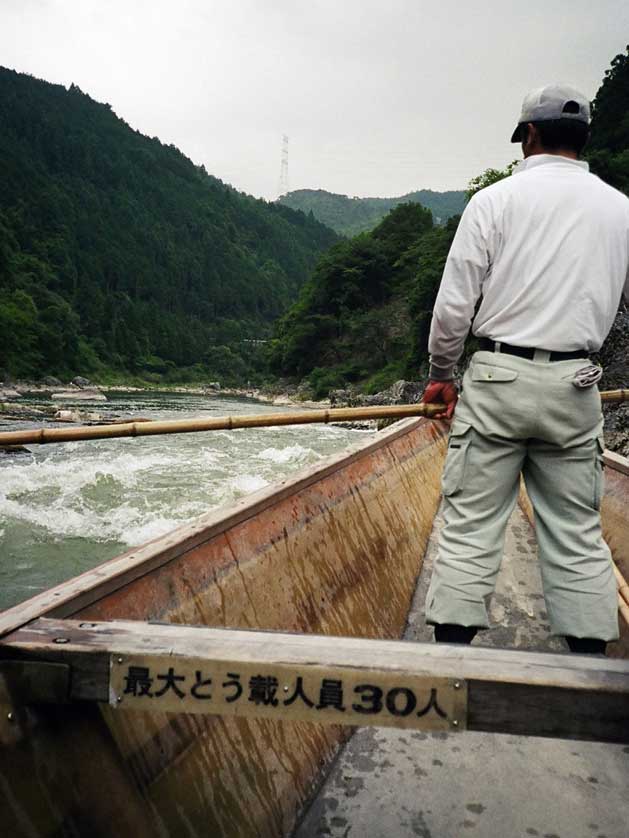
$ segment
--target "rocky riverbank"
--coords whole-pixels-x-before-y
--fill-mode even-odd
[[[400,380],[378,394],[363,394],[356,387],[330,391],[328,399],[316,401],[309,399],[307,387],[281,382],[276,387],[256,388],[222,387],[218,384],[169,386],[99,385],[80,375],[67,384],[51,377],[39,382],[0,382],[0,420],[26,420],[83,423],[87,424],[102,421],[98,411],[87,407],[81,408],[72,403],[77,401],[93,402],[106,400],[108,392],[138,392],[175,393],[236,398],[243,398],[278,407],[322,408],[327,407],[358,407],[411,404],[420,402],[426,381],[412,381]],[[601,390],[622,389],[629,381],[629,313],[617,317],[613,332],[596,360],[604,366]],[[608,448],[624,456],[629,456],[629,404],[604,406],[606,443]],[[50,404],[40,402],[36,405],[20,404],[21,396],[40,395],[51,399]],[[375,422],[367,420],[355,423],[352,427],[371,428],[376,426]],[[395,420],[383,420],[377,423],[379,429]],[[65,401],[71,403],[70,407],[63,407]]]
[[[48,377],[39,382],[26,382],[20,381],[8,383],[0,381],[0,420],[41,420],[67,422],[83,422],[99,420],[100,416],[97,412],[79,409],[63,409],[59,404],[81,402],[91,403],[107,401],[107,397],[99,387],[86,378],[78,376],[66,384],[54,377]],[[33,404],[25,404],[19,403],[23,396],[41,396],[44,401]]]
[[[599,386],[601,390],[629,389],[629,312],[625,311],[618,314],[611,330],[600,352],[593,360],[603,367],[604,373]],[[603,411],[605,418],[605,436],[606,446],[611,450],[629,458],[629,403],[605,406]]]

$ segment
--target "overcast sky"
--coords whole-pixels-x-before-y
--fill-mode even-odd
[[[289,188],[321,188],[357,196],[394,196],[419,188],[456,189],[489,166],[502,166],[519,155],[519,147],[508,143],[526,90],[551,81],[569,81],[592,99],[611,60],[629,42],[629,2],[625,0],[311,0],[0,0],[0,64],[66,86],[73,82],[98,101],[105,101],[134,128],[177,146],[196,163],[241,190],[273,200],[278,194],[282,133],[289,136]]]

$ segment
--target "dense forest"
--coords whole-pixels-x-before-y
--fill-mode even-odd
[[[464,207],[465,195],[463,191],[436,192],[431,190],[419,190],[394,198],[364,198],[350,197],[321,190],[302,189],[290,192],[279,199],[280,204],[308,213],[312,212],[315,218],[344,236],[354,236],[362,232],[368,232],[375,228],[388,212],[400,204],[412,202],[421,204],[432,212],[436,223],[444,223],[450,218],[461,213]]]
[[[176,149],[134,131],[105,104],[97,103],[75,86],[65,89],[0,67],[0,160],[0,378],[82,373],[103,377],[117,372],[147,378],[169,375],[239,381],[257,375],[262,359],[258,341],[267,337],[272,323],[292,303],[319,256],[339,238],[311,216],[241,194],[199,168]]]
[[[374,230],[337,244],[319,262],[311,278],[302,290],[298,301],[278,323],[270,354],[271,367],[276,373],[295,378],[306,378],[316,398],[324,397],[331,389],[359,383],[366,392],[377,392],[401,377],[416,377],[419,366],[425,358],[432,310],[445,260],[457,226],[457,219],[452,219],[443,226],[434,225],[431,212],[417,203],[405,203],[394,208]]]
[[[296,303],[278,322],[270,356],[273,371],[298,380],[305,380],[317,397],[324,397],[330,389],[355,385],[365,392],[377,392],[402,377],[417,378],[427,368],[427,342],[433,306],[448,251],[456,230],[458,218],[452,218],[443,226],[434,226],[430,212],[416,204],[406,203],[398,206],[372,231],[339,243],[322,257]],[[626,54],[618,55],[607,72],[593,104],[592,133],[586,156],[593,172],[629,195],[629,46]],[[491,169],[471,181],[468,194],[511,173],[510,166],[503,170]]]
[[[462,193],[441,193],[445,204],[430,203],[439,193],[411,193],[378,221],[371,211],[384,212],[380,198],[373,205],[320,191],[307,194],[330,208],[332,222],[341,230],[342,206],[351,205],[360,213],[347,222],[377,224],[371,231],[343,240],[317,220],[312,205],[303,212],[241,194],[193,164],[175,148],[142,135],[74,86],[67,89],[0,68],[0,149],[3,176],[0,180],[0,378],[84,373],[102,379],[116,375],[146,379],[246,381],[279,376],[306,381],[317,396],[352,383],[371,393],[402,377],[417,377],[427,359],[426,349],[432,309],[446,256],[456,228]],[[629,194],[629,50],[614,59],[597,94],[593,108],[592,137],[586,155],[595,174]],[[491,170],[470,182],[474,190],[510,172]],[[422,194],[427,208],[415,200]]]

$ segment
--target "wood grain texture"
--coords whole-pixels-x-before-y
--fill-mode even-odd
[[[535,736],[625,744],[629,743],[629,696],[606,690],[576,690],[554,686],[496,683],[489,681],[471,681],[468,686],[468,729],[525,736]]]
[[[337,473],[341,474],[348,490],[350,486],[347,470],[352,464],[360,461],[367,462],[370,455],[379,452],[384,453],[389,445],[410,435],[414,442],[405,444],[412,454],[432,446],[437,459],[437,474],[444,452],[444,447],[438,443],[446,437],[447,429],[444,423],[410,419],[395,424],[367,442],[361,442],[312,466],[303,469],[295,475],[247,496],[229,507],[212,511],[158,538],[146,543],[17,605],[0,613],[0,636],[44,615],[59,616],[70,616],[128,585],[135,580],[193,551],[198,551],[222,534],[234,530],[239,524],[250,519]],[[430,472],[424,473],[427,497],[438,498],[438,479]]]
[[[4,650],[21,658],[78,663],[72,677],[74,699],[85,697],[82,680],[87,672],[91,691],[93,669],[85,659],[109,657],[113,674],[101,671],[99,700],[108,700],[120,710],[142,709],[147,704],[170,712],[185,711],[292,721],[406,727],[429,730],[454,728],[616,742],[629,741],[629,662],[591,656],[561,655],[475,647],[422,644],[381,640],[146,624],[126,620],[85,626],[79,622],[43,619],[5,639]],[[323,680],[343,687],[342,707],[314,707]],[[254,701],[249,694],[251,678],[273,678],[274,690],[263,693],[269,701]],[[310,703],[283,704],[295,693],[299,680]],[[147,687],[136,692],[131,674],[140,668]],[[192,686],[201,680],[204,699],[195,698]],[[441,709],[419,714],[433,698]],[[238,673],[227,691],[228,673]],[[364,700],[357,685],[368,685]],[[466,710],[466,689],[469,684],[469,706]],[[61,637],[67,642],[60,646],[55,640]],[[166,687],[169,676],[178,678]]]
[[[75,618],[87,624],[111,619],[152,620],[192,624],[390,638],[400,637],[439,499],[439,480],[446,442],[443,423],[407,419],[347,451],[247,499],[228,510],[216,511],[165,537],[103,565],[0,617],[0,626],[6,632],[44,615]],[[274,837],[288,833],[312,785],[350,728],[309,723],[154,712],[120,713],[104,705],[98,713],[104,735],[114,742],[121,768],[142,799],[157,834],[211,834]],[[95,697],[105,657],[89,654],[75,685]],[[72,773],[61,747],[46,753],[46,760],[71,783]],[[45,729],[47,711],[39,707],[34,716]],[[10,751],[0,756],[9,778]],[[24,791],[11,785],[12,800],[19,801]],[[79,810],[90,812],[88,794]],[[60,660],[72,650],[59,645]],[[33,763],[31,775],[40,777]],[[37,742],[37,725],[31,736]]]

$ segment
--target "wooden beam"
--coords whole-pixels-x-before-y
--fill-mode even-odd
[[[473,730],[624,743],[629,743],[629,662],[589,656],[546,654],[473,647],[223,629],[126,621],[90,623],[43,618],[8,636],[0,646],[0,658],[66,664],[72,668],[70,699],[107,702],[119,711],[205,713],[321,723],[407,727],[432,730]]]
[[[603,456],[603,461],[605,465],[624,474],[629,475],[629,459],[609,450],[605,449]]]

